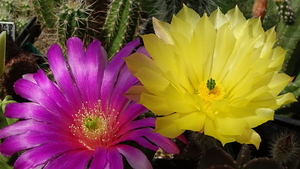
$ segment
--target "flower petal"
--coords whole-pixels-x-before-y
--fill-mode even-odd
[[[74,109],[79,109],[81,105],[81,98],[79,94],[78,88],[74,85],[74,81],[71,76],[65,61],[64,56],[61,49],[58,45],[52,45],[48,51],[47,55],[50,67],[50,68],[57,83],[60,88],[63,92],[65,96],[70,103],[73,103]]]
[[[103,169],[101,168],[105,169],[108,164],[107,155],[108,152],[107,151],[106,147],[105,147],[99,146],[101,147],[97,147],[95,151],[94,158],[92,160],[90,167],[90,169]]]
[[[27,152],[22,153],[16,161],[14,165],[15,169],[29,168],[33,168],[39,165],[44,164],[45,164],[50,160],[68,151],[73,150],[74,150],[74,147],[78,147],[76,146],[78,145],[71,142],[64,143],[64,142],[59,143],[55,143],[45,144],[26,151]]]
[[[109,148],[108,151],[107,155],[107,159],[109,164],[109,168],[114,169],[122,169],[124,167],[121,154],[120,154],[116,148]]]
[[[133,147],[126,145],[119,145],[116,147],[119,152],[124,156],[130,165],[131,166],[134,168],[139,169],[152,169],[152,165],[151,164],[148,160],[146,156],[139,150]]]
[[[88,164],[91,159],[93,155],[93,151],[89,150],[79,150],[81,151],[76,150],[75,151],[71,151],[67,152],[56,158],[48,162],[44,169],[50,169],[59,168],[80,169],[87,168]]]

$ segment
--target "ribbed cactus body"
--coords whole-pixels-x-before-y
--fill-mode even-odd
[[[282,69],[285,72],[289,75],[294,76],[298,74],[299,72],[298,68],[299,66],[300,60],[300,56],[299,52],[295,52],[296,48],[300,49],[300,42],[299,44],[300,36],[300,17],[296,17],[300,15],[300,7],[299,9],[300,0],[294,0],[289,4],[290,6],[285,8],[290,8],[294,10],[294,17],[293,22],[291,21],[286,22],[288,21],[286,20],[292,20],[287,17],[283,16],[281,21],[280,22],[277,27],[277,39],[278,37],[277,45],[278,45],[287,50],[288,50],[286,56]],[[286,18],[288,19],[283,19]]]
[[[60,0],[59,1],[55,0],[56,1],[48,0],[33,0],[33,3],[35,11],[37,15],[38,19],[41,23],[43,25],[49,28],[53,28],[55,24],[56,20],[56,16],[55,15],[57,11],[56,10],[57,6],[55,5],[60,3]]]
[[[88,8],[85,3],[80,3],[82,2],[78,0],[76,1],[70,1],[62,6],[60,10],[61,11],[58,15],[58,23],[57,27],[58,31],[58,37],[59,39],[61,44],[64,44],[68,38],[75,36],[80,38],[86,43],[88,43],[88,34],[89,28],[88,28],[91,9]]]
[[[102,39],[101,39],[104,43],[108,53],[109,58],[115,54],[115,53],[119,51],[124,44],[135,39],[139,28],[139,23],[140,19],[139,10],[140,10],[138,1],[130,0],[112,0],[112,1],[108,7],[109,7],[102,31]]]

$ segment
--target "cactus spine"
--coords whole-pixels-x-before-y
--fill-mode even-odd
[[[58,37],[60,41],[61,44],[64,44],[67,39],[73,36],[79,37],[83,40],[85,44],[88,43],[87,36],[89,21],[89,20],[91,9],[89,9],[87,5],[80,0],[72,1],[74,0],[69,0],[68,2],[61,7],[60,11],[61,11],[58,15],[58,23],[57,27],[58,31]]]
[[[277,44],[287,50],[288,50],[286,56],[282,69],[285,72],[289,75],[294,76],[298,74],[299,73],[298,66],[300,60],[297,52],[294,52],[295,49],[299,50],[300,46],[299,42],[300,38],[300,18],[293,18],[296,16],[300,16],[300,7],[299,9],[300,0],[295,0],[287,7],[284,8],[289,9],[294,9],[294,14],[288,14],[288,16],[282,16],[282,20],[279,23],[277,27],[277,34],[278,40]],[[291,10],[288,11],[291,12]]]
[[[300,150],[300,146],[294,134],[288,133],[280,133],[280,135],[275,138],[273,143],[271,145],[271,155],[274,160],[280,164],[284,165],[288,165],[299,157]]]
[[[56,16],[55,15],[56,11],[55,8],[57,8],[57,5],[55,5],[61,3],[58,1],[40,0],[33,0],[33,3],[35,11],[37,15],[38,19],[41,23],[43,25],[47,27],[48,28],[53,28],[55,24],[56,20]],[[56,2],[58,3],[55,3]]]

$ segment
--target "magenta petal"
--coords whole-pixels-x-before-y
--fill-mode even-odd
[[[102,49],[100,41],[94,40],[88,47],[85,54],[85,63],[84,61],[85,69],[85,76],[81,77],[77,77],[82,79],[82,82],[78,84],[78,83],[76,84],[80,85],[82,84],[83,89],[87,90],[86,91],[85,95],[86,94],[88,98],[88,101],[92,102],[96,102],[100,97],[100,87],[102,83],[102,80],[105,68],[107,64],[107,57],[106,55],[102,55]]]
[[[128,90],[131,86],[135,85],[138,81],[138,79],[131,74],[126,66],[124,65],[121,69],[116,82],[114,85],[114,87],[111,100],[111,105],[114,107],[116,111],[122,111],[126,106],[129,102],[130,100],[123,95],[128,91]]]
[[[65,118],[64,114],[57,114],[57,112],[50,112],[43,107],[37,104],[30,102],[26,103],[12,103],[8,104],[5,108],[5,116],[9,118],[28,119],[33,119],[39,121],[41,121],[62,127],[68,127],[68,124],[72,123],[70,121],[69,123],[69,118]]]
[[[88,165],[88,164],[92,157],[94,153],[93,151],[89,150],[80,150],[78,151],[77,150],[73,151],[67,152],[56,158],[52,160],[46,165],[44,169],[57,169],[61,168],[62,169],[86,169]]]
[[[102,169],[106,168],[107,165],[108,167],[107,154],[108,153],[106,147],[98,147],[98,149],[97,147],[95,151],[94,158],[92,160],[90,167],[90,169]]]
[[[150,57],[150,56],[145,47],[143,46],[139,48],[136,52],[137,53],[141,53],[149,57]]]
[[[68,62],[70,66],[72,73],[72,74],[77,82],[78,78],[79,77],[84,77],[85,67],[84,65],[83,67],[84,61],[84,54],[85,56],[84,46],[81,40],[77,37],[71,37],[73,38],[69,38],[66,43],[67,48],[67,52]]]
[[[15,123],[0,130],[0,138],[5,138],[11,136],[25,133],[29,131],[41,132],[54,133],[58,133],[65,134],[66,136],[70,136],[73,135],[68,132],[70,131],[66,131],[49,124],[43,122],[39,122],[34,120],[25,120],[23,121],[19,121]]]
[[[58,142],[65,141],[69,140],[71,143],[73,138],[67,136],[67,135],[56,133],[52,133],[34,132],[29,131],[25,133],[24,134],[16,135],[6,138],[0,145],[0,151],[3,155],[10,156],[17,152],[32,148],[49,142]]]
[[[116,148],[109,148],[108,151],[107,155],[107,159],[109,164],[109,168],[114,169],[123,169],[123,163],[121,154],[120,154]]]
[[[152,133],[153,129],[149,128],[141,128],[143,129],[132,130],[134,131],[129,131],[123,135],[117,140],[112,144],[117,145],[121,143],[129,140],[137,142],[137,143],[146,148],[148,148],[152,150],[157,150],[158,148],[159,147],[155,145],[150,142],[148,141],[150,140],[146,140],[141,136],[147,136],[147,135]]]
[[[75,111],[73,106],[72,106],[70,102],[68,102],[62,92],[45,74],[43,70],[39,69],[37,73],[33,74],[33,76],[35,80],[39,86],[47,95],[43,97],[48,97],[55,101],[61,108],[65,110],[65,112],[73,112]]]
[[[138,102],[132,102],[126,107],[125,111],[124,109],[120,115],[119,114],[120,124],[118,125],[122,126],[124,124],[129,123],[135,119],[140,115],[148,111],[143,105],[139,104],[136,103]]]
[[[152,142],[160,147],[168,153],[178,154],[179,152],[179,150],[175,143],[168,138],[167,138],[163,136],[158,133],[150,132],[152,133],[148,133],[144,135]]]
[[[119,152],[124,156],[130,165],[131,166],[136,169],[152,169],[152,165],[151,164],[148,160],[146,156],[139,150],[133,147],[126,145],[119,145],[116,147]]]
[[[132,130],[143,127],[155,127],[155,118],[149,117],[151,118],[146,118],[138,120],[136,120],[125,126],[121,127],[119,131],[118,130],[118,135],[122,135]]]
[[[140,40],[137,39],[137,40],[130,42],[117,53],[112,59],[106,68],[104,73],[102,87],[101,86],[101,91],[102,97],[101,95],[102,100],[107,100],[110,98],[114,85],[119,74],[119,70],[120,70],[122,66],[125,66],[125,62],[122,58],[122,57],[126,57],[130,55],[135,48],[140,44]]]
[[[56,104],[56,102],[49,97],[44,97],[48,95],[38,86],[39,85],[33,83],[30,81],[24,79],[20,79],[15,82],[15,89],[16,93],[21,95],[22,97],[37,103],[41,105],[46,108],[47,108],[51,111],[58,112],[64,112],[64,110]]]
[[[66,142],[61,142],[63,143],[55,143],[45,144],[35,148],[28,150],[22,154],[20,156],[16,161],[14,165],[15,169],[33,168],[42,164],[45,164],[50,160],[62,154],[71,150],[74,150],[74,147],[78,147],[76,146],[78,145],[71,142],[64,143]]]
[[[70,103],[73,103],[74,109],[79,109],[81,105],[82,101],[77,88],[75,84],[74,86],[74,81],[71,76],[65,61],[64,56],[61,49],[58,45],[52,45],[48,51],[47,55],[48,57],[49,64],[55,79],[57,83],[67,99]]]

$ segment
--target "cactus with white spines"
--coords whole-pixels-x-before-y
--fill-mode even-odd
[[[75,36],[81,38],[84,42],[85,44],[89,43],[89,30],[90,14],[92,10],[83,2],[80,0],[68,0],[67,2],[60,7],[60,12],[58,13],[57,28],[58,37],[61,44],[64,44],[68,38]]]
[[[139,2],[132,0],[112,0],[110,4],[108,5],[108,9],[106,13],[107,14],[104,23],[101,34],[101,40],[104,44],[107,49],[108,55],[110,57],[120,50],[126,43],[135,39],[136,39],[139,31],[139,26],[141,17],[139,13],[140,9]]]

